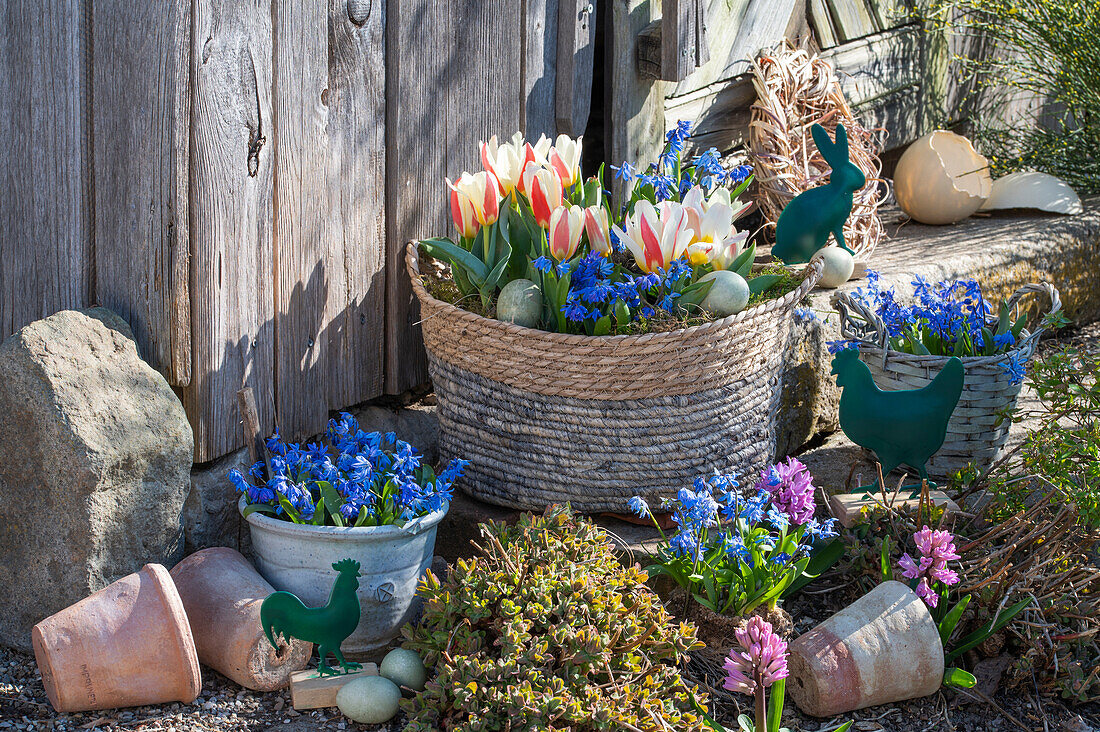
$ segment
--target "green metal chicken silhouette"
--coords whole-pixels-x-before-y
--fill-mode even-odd
[[[961,359],[951,357],[931,383],[921,389],[911,390],[884,391],[875,384],[869,368],[861,361],[857,349],[845,349],[836,354],[832,363],[832,372],[842,390],[839,408],[840,427],[853,442],[874,452],[882,468],[883,478],[903,463],[916,468],[921,479],[928,480],[926,463],[942,446],[946,436],[947,424],[960,399],[964,377],[964,368]]]
[[[790,201],[781,213],[776,225],[776,243],[772,249],[772,254],[787,264],[808,263],[815,253],[825,246],[831,232],[839,246],[854,255],[845,242],[843,228],[853,208],[853,193],[866,185],[866,177],[862,170],[850,161],[847,133],[843,125],[837,125],[834,144],[821,124],[814,124],[811,129],[813,139],[822,156],[832,167],[829,183],[805,191]]]
[[[359,623],[361,609],[357,593],[360,563],[351,559],[344,559],[331,565],[338,575],[333,585],[327,605],[320,608],[308,608],[293,593],[278,591],[269,596],[261,603],[260,616],[263,629],[269,641],[277,648],[276,638],[280,636],[308,641],[317,645],[319,658],[318,671],[321,676],[341,673],[328,666],[327,657],[331,651],[345,674],[358,669],[362,665],[344,660],[340,649],[342,642],[353,633]]]

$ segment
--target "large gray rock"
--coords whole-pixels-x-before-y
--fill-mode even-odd
[[[29,325],[0,344],[0,504],[3,508],[0,536],[0,642],[21,649],[30,649],[30,629],[36,622],[152,561],[170,566],[183,555],[181,515],[193,453],[193,436],[181,404],[163,377],[140,359],[129,326],[113,312],[99,308],[83,311],[64,311]]]

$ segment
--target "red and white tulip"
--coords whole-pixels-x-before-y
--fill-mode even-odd
[[[523,188],[530,202],[534,216],[540,227],[544,229],[549,229],[551,214],[563,203],[563,191],[561,181],[556,173],[533,162],[527,162],[522,175]]]
[[[472,201],[464,190],[461,190],[447,178],[447,183],[450,188],[450,206],[453,220],[461,237],[469,239],[476,235],[480,227]]]
[[[681,204],[665,200],[656,206],[643,198],[637,202],[633,214],[624,221],[625,229],[613,225],[612,230],[633,254],[639,267],[650,274],[660,269],[667,269],[670,264],[683,255],[694,236],[694,231],[688,226],[686,212]]]
[[[550,165],[557,173],[564,187],[573,186],[581,177],[580,163],[581,159],[582,144],[581,137],[575,140],[563,134],[558,136],[553,146],[549,151],[548,160]]]
[[[501,194],[505,196],[512,192],[519,183],[525,161],[526,149],[526,144],[521,133],[517,132],[513,136],[510,142],[498,143],[497,138],[494,134],[486,144],[483,140],[480,144],[480,151],[481,159],[486,171],[490,172],[496,177],[499,184]]]
[[[560,262],[571,258],[576,251],[583,231],[585,227],[585,210],[579,206],[559,206],[551,214],[549,224],[549,244],[550,252],[554,259]]]
[[[495,223],[499,217],[500,187],[496,178],[491,172],[482,171],[473,175],[464,172],[457,182],[452,183],[448,178],[447,184],[452,188],[452,215],[455,210],[454,197],[457,193],[460,199],[463,195],[471,202],[476,220],[480,225],[485,226]],[[456,216],[456,225],[459,220]]]
[[[609,256],[612,250],[610,240],[610,226],[608,212],[601,204],[585,208],[585,215],[584,224],[590,246],[592,250]]]

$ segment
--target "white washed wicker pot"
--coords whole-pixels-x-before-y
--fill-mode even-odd
[[[360,657],[384,649],[398,636],[403,625],[416,617],[420,605],[416,592],[419,581],[432,562],[438,524],[446,514],[446,509],[410,521],[405,526],[349,527],[316,526],[297,524],[254,512],[247,516],[256,566],[261,575],[276,589],[293,593],[308,607],[326,606],[337,572],[331,568],[335,562],[350,558],[360,563],[358,596],[361,610],[359,625],[340,647],[345,654]],[[247,504],[243,495],[238,507],[242,511]]]
[[[963,391],[948,424],[944,444],[929,460],[926,467],[930,478],[944,479],[972,465],[983,471],[1003,456],[1012,422],[1000,416],[1014,408],[1024,383],[1013,384],[1002,363],[1012,356],[1027,364],[1033,357],[1044,329],[1041,325],[1033,332],[1024,329],[1015,348],[1006,353],[992,356],[960,356],[965,370]],[[834,304],[840,314],[841,336],[859,342],[860,358],[869,368],[876,384],[884,390],[919,389],[931,383],[950,358],[946,356],[908,354],[888,349],[886,328],[877,315],[848,293],[834,296]],[[1029,294],[1043,295],[1050,303],[1050,314],[1060,311],[1061,303],[1057,289],[1046,283],[1033,283],[1020,287],[1008,301],[1011,311]]]

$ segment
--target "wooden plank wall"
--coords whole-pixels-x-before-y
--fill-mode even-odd
[[[774,46],[786,38],[818,50],[835,67],[848,100],[868,125],[886,130],[889,147],[906,144],[925,128],[921,89],[927,75],[923,68],[927,43],[918,25],[906,24],[906,0],[709,0],[706,23],[710,60],[678,83],[656,82],[640,78],[633,68],[620,64],[612,81],[614,132],[631,144],[614,146],[617,155],[627,154],[631,161],[649,161],[660,144],[660,134],[679,120],[690,120],[696,125],[691,142],[700,148],[716,147],[726,152],[744,144],[755,92],[751,83],[751,59],[762,49]],[[627,52],[636,33],[637,17],[630,0],[615,4],[613,35],[622,52]]]
[[[480,170],[477,142],[495,133],[506,138],[525,127],[524,91],[530,80],[524,75],[523,3],[518,0],[391,0],[389,9],[386,98],[387,160],[386,324],[387,350],[385,388],[388,393],[400,393],[427,380],[426,358],[422,349],[418,305],[414,302],[405,267],[405,247],[409,239],[454,230],[448,212],[444,178]]]
[[[191,53],[192,94],[190,184],[192,379],[180,393],[195,434],[196,461],[204,461],[228,453],[243,444],[236,394],[245,385],[255,391],[262,431],[268,434],[274,425],[274,399],[273,194],[274,160],[272,85],[273,36],[271,10],[266,0],[193,0],[194,32]]]
[[[91,10],[91,37],[96,59],[91,67],[90,114],[92,169],[100,172],[94,180],[95,301],[117,312],[130,323],[144,358],[163,372],[172,385],[187,386],[191,375],[191,345],[189,287],[189,205],[188,196],[191,36],[191,0],[150,0],[136,4],[101,3]]]
[[[50,24],[27,2],[6,3],[0,11],[0,137],[13,143],[0,162],[8,197],[0,206],[0,337],[57,310],[103,303],[131,322],[144,358],[168,377],[184,404],[196,436],[195,461],[211,460],[242,446],[237,390],[252,386],[264,434],[278,425],[287,437],[306,438],[322,430],[329,412],[426,382],[426,364],[404,263],[404,246],[411,237],[450,231],[444,177],[480,169],[477,142],[494,134],[554,135],[560,122],[555,72],[560,45],[591,48],[585,25],[559,35],[560,14],[581,16],[580,5],[550,0],[328,0],[324,3],[263,0],[150,0],[137,6],[121,1],[48,0]],[[587,106],[570,105],[570,119],[584,117]]]
[[[4,145],[0,160],[0,179],[5,195],[0,207],[0,338],[5,338],[26,324],[62,309],[83,307],[90,303],[94,271],[91,245],[93,222],[88,190],[90,180],[89,151],[90,126],[85,114],[89,94],[85,60],[89,52],[88,17],[80,0],[51,0],[35,3],[11,0],[0,5],[0,21],[5,29],[0,35],[0,138]]]

